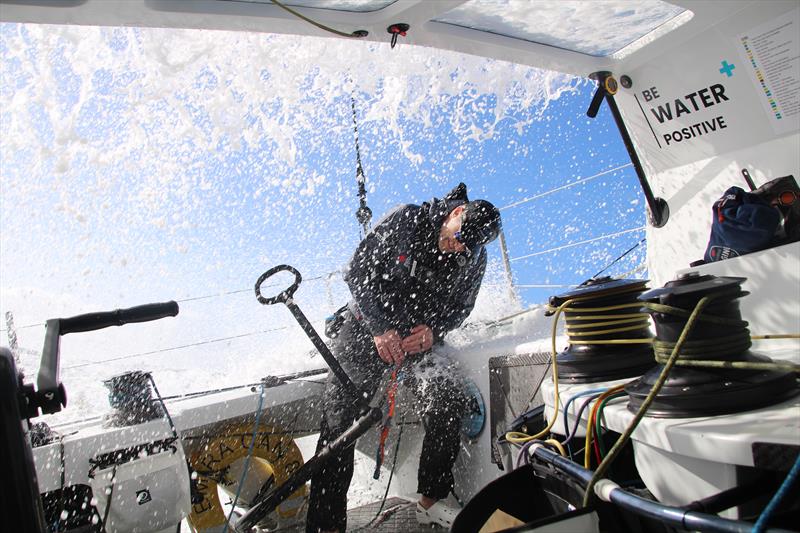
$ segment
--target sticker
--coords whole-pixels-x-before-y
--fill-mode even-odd
[[[796,9],[790,13],[757,26],[738,36],[740,54],[743,60],[741,65],[751,78],[774,131],[780,134],[797,130],[800,123],[800,9]]]

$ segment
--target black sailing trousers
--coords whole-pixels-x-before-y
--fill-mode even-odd
[[[435,365],[431,353],[414,356],[417,360],[403,367],[413,369],[413,375],[406,377],[401,386],[409,386],[423,408],[421,415],[426,429],[422,447],[418,472],[418,493],[437,500],[447,497],[454,484],[452,469],[459,451],[461,419],[467,404],[460,379],[453,365],[442,365],[440,360]],[[334,530],[345,533],[347,523],[347,494],[353,474],[355,447],[351,446],[334,457],[312,478],[306,527],[307,533]],[[388,366],[378,356],[372,336],[347,310],[338,334],[332,341],[330,349],[356,385],[372,388],[371,394],[377,388]],[[340,435],[351,425],[358,414],[356,399],[349,395],[331,372],[324,394],[323,414],[317,452],[326,444]]]

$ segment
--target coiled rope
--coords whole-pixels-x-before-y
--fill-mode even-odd
[[[800,372],[800,365],[788,362],[760,362],[715,360],[708,357],[745,351],[750,347],[752,339],[799,339],[799,334],[774,334],[751,337],[746,321],[702,314],[703,309],[714,299],[732,295],[729,291],[703,297],[692,311],[657,303],[637,302],[590,308],[570,306],[573,304],[593,299],[597,296],[580,297],[567,300],[557,307],[548,306],[548,311],[554,311],[553,326],[551,330],[552,348],[551,360],[554,389],[554,403],[556,414],[560,409],[556,340],[558,320],[561,315],[568,312],[577,313],[568,317],[572,321],[587,321],[586,325],[570,325],[566,329],[570,344],[653,344],[656,362],[664,365],[662,372],[631,423],[602,461],[595,473],[595,479],[592,486],[603,476],[661,389],[672,367],[676,365],[715,368],[730,368],[752,370],[767,370]],[[582,338],[600,334],[627,333],[649,329],[649,313],[635,312],[610,316],[606,313],[624,309],[648,309],[655,312],[688,318],[679,339],[673,343],[651,338],[639,338],[588,340]],[[729,336],[712,340],[686,341],[698,320],[736,328]],[[505,439],[514,444],[523,444],[538,440],[550,433],[557,416],[553,416],[543,430],[534,435],[518,432],[508,432]],[[590,414],[590,421],[597,423],[597,411],[605,399],[622,390],[624,385],[611,388],[599,396]],[[592,428],[588,426],[585,439],[584,463],[588,469],[591,451]],[[587,489],[585,505],[592,490]],[[628,291],[639,290],[636,286]],[[622,290],[614,296],[627,292]],[[702,354],[704,359],[697,358]]]
[[[731,361],[715,359],[733,353],[742,353],[751,347],[753,339],[798,339],[800,335],[790,334],[751,336],[747,321],[726,317],[704,314],[695,320],[712,324],[729,327],[730,331],[725,336],[685,342],[675,363],[679,366],[755,370],[767,370],[800,372],[800,365],[789,362],[767,362]],[[665,364],[670,358],[676,343],[654,339],[653,347],[656,363]],[[643,305],[649,309],[658,313],[681,317],[685,317],[691,315],[687,310],[663,304],[650,302]],[[732,292],[720,293],[720,296],[730,296]],[[747,292],[736,293],[741,296],[748,294]]]

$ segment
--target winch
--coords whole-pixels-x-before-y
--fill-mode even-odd
[[[751,340],[748,322],[742,320],[739,299],[749,294],[740,287],[747,278],[735,277],[720,277],[689,272],[669,282],[662,288],[649,291],[639,297],[649,311],[655,324],[656,336],[653,345],[657,366],[626,387],[626,391],[630,396],[628,410],[636,412],[653,387],[683,332],[694,309],[703,298],[711,300],[697,317],[695,325],[679,348],[679,358],[647,412],[647,416],[668,418],[712,416],[750,410],[782,402],[798,393],[794,373],[769,366],[771,358],[750,352]]]
[[[150,373],[142,371],[132,371],[117,375],[103,382],[109,391],[109,403],[113,409],[104,419],[105,426],[120,427],[135,425],[166,416],[162,406],[153,400],[151,384],[152,380]]]
[[[576,289],[550,298],[548,312],[552,313],[561,308],[566,318],[566,330],[570,343],[569,347],[557,355],[559,379],[567,382],[582,383],[607,381],[638,376],[654,365],[651,344],[652,335],[648,315],[642,312],[637,298],[646,290],[646,280],[603,278],[589,279]]]

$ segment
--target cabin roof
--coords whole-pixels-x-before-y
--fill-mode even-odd
[[[602,2],[570,0],[282,0],[286,6],[319,23],[349,34],[359,30],[367,31],[366,41],[389,42],[392,36],[387,30],[390,26],[401,23],[411,26],[406,35],[397,37],[399,43],[451,50],[583,76],[603,70],[622,73],[664,53],[668,49],[706,30],[727,16],[752,4],[754,0],[610,0]],[[0,20],[7,22],[139,27],[168,27],[291,34],[340,38],[301,19],[267,0],[0,0]]]

